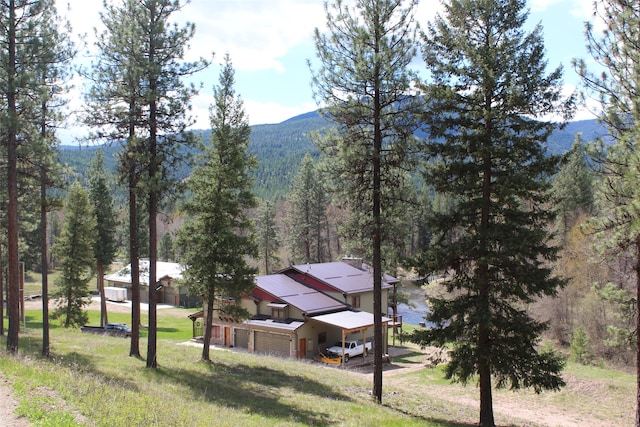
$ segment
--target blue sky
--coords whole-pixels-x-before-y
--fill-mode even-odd
[[[236,73],[236,91],[241,95],[251,124],[278,123],[296,115],[317,109],[310,86],[310,73],[306,60],[314,58],[313,32],[315,28],[324,28],[325,18],[322,0],[191,0],[176,17],[177,22],[193,22],[196,26],[196,35],[191,44],[187,59],[210,56],[215,51],[212,66],[194,77],[193,81],[204,84],[200,95],[193,99],[193,114],[196,119],[195,129],[208,128],[208,107],[212,101],[212,86],[218,82],[219,65],[226,52],[230,54]],[[579,80],[571,65],[571,58],[588,59],[584,34],[584,22],[592,17],[592,0],[532,0],[527,3],[531,11],[528,25],[542,24],[550,68],[564,65],[564,79],[568,92],[579,86]],[[99,12],[102,4],[101,0],[57,0],[59,12],[69,18],[75,34],[87,34],[82,39],[92,48],[94,28],[100,28]],[[438,0],[421,0],[417,15],[418,21],[424,26],[442,8]],[[85,130],[74,124],[72,117],[61,137],[65,143],[73,143],[73,138],[86,134]],[[81,93],[84,82],[77,78],[71,105],[73,109],[82,109]],[[580,113],[576,119],[593,118],[590,114]],[[78,61],[90,61],[85,54]]]

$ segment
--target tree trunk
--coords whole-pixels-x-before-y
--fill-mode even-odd
[[[203,340],[203,345],[202,360],[209,362],[210,360],[211,329],[212,327],[213,313],[213,309],[215,298],[215,290],[214,285],[209,285],[207,295],[207,312],[205,318],[205,328]]]
[[[131,297],[132,301],[131,318],[131,327],[132,333],[130,347],[130,356],[140,358],[140,354],[139,343],[141,318],[140,313],[140,297],[139,274],[138,244],[137,227],[137,211],[135,167],[130,164],[129,177],[129,245],[131,273]]]
[[[147,358],[146,367],[151,368],[157,368],[157,276],[156,272],[157,252],[157,232],[156,219],[160,194],[160,182],[157,149],[157,134],[158,130],[156,96],[157,80],[156,71],[149,71],[149,90],[151,98],[149,104],[149,167],[148,171],[149,187],[148,201],[149,253],[149,317]],[[152,33],[149,37],[148,61],[152,68],[156,66],[155,49],[156,35]],[[150,28],[154,29],[157,25],[155,13],[155,6],[152,6],[150,20]]]
[[[2,242],[0,242],[0,336],[4,336],[4,277],[3,270],[4,272],[4,267],[2,263]]]
[[[376,63],[375,75],[376,77],[374,93],[374,111],[373,121],[374,125],[373,146],[373,196],[372,205],[373,227],[372,233],[373,259],[374,301],[373,305],[374,313],[374,384],[373,393],[376,403],[382,403],[383,363],[382,305],[382,274],[381,235],[382,231],[381,216],[381,166],[382,146],[381,111],[380,64]],[[378,32],[380,18],[376,16],[375,23],[376,33]],[[376,34],[375,40],[381,40]],[[376,45],[376,54],[379,49]]]
[[[48,287],[48,257],[47,234],[47,201],[46,197],[47,181],[47,174],[43,159],[40,171],[40,224],[41,254],[42,284],[42,311],[43,315],[42,344],[42,355],[49,358],[50,352],[49,332]],[[43,125],[43,136],[46,133]]]
[[[108,322],[108,315],[107,310],[106,297],[104,283],[104,270],[103,266],[98,264],[97,267],[97,285],[101,300],[101,309],[100,326],[104,328]]]
[[[7,129],[7,167],[8,209],[7,213],[8,225],[8,302],[8,308],[9,326],[7,340],[7,351],[11,354],[16,354],[18,350],[18,341],[20,316],[19,309],[19,274],[18,219],[17,157],[17,144],[16,81],[16,9],[15,0],[9,0],[8,53],[9,58],[7,81],[8,90],[7,97],[7,110],[9,121]]]

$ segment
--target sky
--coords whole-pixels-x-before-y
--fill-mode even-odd
[[[218,84],[220,65],[226,53],[229,54],[236,73],[235,91],[241,96],[251,125],[277,123],[318,108],[313,96],[310,82],[311,74],[307,61],[315,58],[313,35],[315,28],[324,31],[326,19],[322,0],[193,0],[174,16],[177,23],[193,22],[196,27],[196,33],[190,44],[186,59],[191,60],[201,57],[212,59],[212,66],[190,78],[192,82],[202,85],[199,95],[192,99],[192,114],[196,121],[193,129],[209,129],[208,109],[212,102],[213,86]],[[531,29],[538,24],[542,25],[550,70],[563,65],[565,89],[568,93],[580,87],[580,81],[571,64],[573,58],[582,58],[589,63],[584,32],[584,23],[593,18],[593,0],[527,0],[530,11],[527,27]],[[95,29],[102,31],[100,17],[102,0],[56,0],[58,12],[69,20],[76,41],[85,45],[77,62],[89,64],[94,54]],[[440,0],[420,0],[416,18],[423,29],[441,8]],[[59,133],[63,144],[78,144],[75,140],[87,134],[87,130],[76,124],[72,114],[66,129]],[[73,111],[82,109],[82,96],[86,84],[78,76],[74,81],[70,107]],[[582,110],[575,119],[588,119],[594,116]],[[420,69],[421,60],[417,57],[414,66]]]

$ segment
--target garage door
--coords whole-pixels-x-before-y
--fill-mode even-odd
[[[255,352],[259,353],[263,353],[276,355],[286,357],[290,357],[290,343],[288,335],[275,334],[261,331],[256,331],[254,336],[255,342]]]
[[[234,342],[236,347],[246,349],[248,348],[249,338],[249,331],[244,329],[235,329],[235,333]]]

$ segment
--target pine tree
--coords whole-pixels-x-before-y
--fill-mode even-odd
[[[414,332],[412,342],[450,347],[451,362],[446,367],[446,377],[464,383],[478,379],[480,395],[480,426],[493,426],[492,379],[497,387],[532,387],[536,392],[559,389],[564,383],[560,375],[563,364],[561,357],[538,348],[541,333],[546,329],[546,324],[532,319],[525,307],[539,297],[555,295],[563,280],[553,275],[550,266],[558,255],[546,228],[554,215],[548,206],[549,179],[556,171],[558,160],[546,152],[544,143],[555,127],[554,123],[537,120],[546,114],[571,113],[572,99],[562,102],[560,91],[561,67],[547,74],[541,26],[528,33],[523,30],[528,14],[524,0],[452,0],[444,3],[444,13],[429,24],[424,38],[423,55],[432,80],[424,89],[428,102],[423,120],[429,124],[430,141],[425,142],[425,152],[433,162],[426,167],[425,180],[439,194],[452,197],[455,202],[455,211],[442,213],[432,210],[427,224],[433,234],[432,243],[416,265],[422,275],[448,272],[444,285],[449,294],[429,299],[431,312],[425,317],[438,327]]]
[[[242,295],[253,288],[255,270],[247,264],[247,257],[256,257],[257,250],[252,233],[253,226],[247,212],[257,204],[252,192],[252,179],[249,173],[256,167],[256,159],[247,152],[250,135],[250,128],[244,112],[242,101],[234,89],[234,71],[228,54],[220,74],[219,85],[214,87],[214,103],[210,108],[211,137],[210,143],[202,146],[203,154],[187,184],[193,195],[183,208],[188,217],[185,225],[180,229],[177,242],[182,254],[181,263],[186,266],[184,278],[192,293],[203,295],[206,302],[206,312],[202,360],[210,361],[209,351],[214,306],[230,317],[238,318],[246,314],[239,309],[239,302]]]
[[[410,96],[415,77],[408,67],[416,54],[416,27],[413,17],[417,1],[409,0],[407,8],[402,8],[403,0],[358,0],[352,9],[339,0],[331,7],[325,2],[328,32],[322,35],[317,28],[315,32],[316,52],[321,65],[312,78],[318,101],[327,107],[322,111],[337,127],[337,135],[327,135],[320,147],[331,162],[335,180],[342,185],[342,200],[347,201],[350,212],[358,214],[362,234],[370,239],[374,285],[374,358],[373,397],[378,402],[382,402],[382,362],[383,350],[381,284],[382,280],[382,248],[386,235],[384,207],[399,203],[400,194],[391,191],[398,183],[398,177],[406,167],[414,131],[417,126],[418,99]]]
[[[8,307],[9,327],[7,341],[7,350],[14,355],[18,351],[19,315],[19,279],[20,271],[19,238],[19,228],[35,230],[28,223],[19,218],[19,195],[18,177],[19,159],[31,159],[39,133],[33,118],[39,116],[43,92],[42,72],[54,69],[53,65],[46,62],[51,57],[43,54],[43,49],[50,49],[55,41],[52,37],[50,21],[55,19],[55,8],[52,0],[29,1],[21,0],[8,0],[0,2],[0,43],[2,47],[0,57],[0,96],[5,104],[1,111],[3,127],[2,144],[6,151],[6,199],[8,276]]]
[[[314,164],[312,157],[307,153],[303,159],[299,171],[293,179],[291,191],[288,196],[289,210],[287,217],[289,251],[294,263],[317,263],[325,261],[326,248],[324,243],[323,230],[326,219],[326,211],[329,200],[328,194],[325,188],[322,177]]]
[[[157,293],[155,285],[157,281],[156,267],[158,246],[156,219],[163,196],[173,188],[172,171],[181,160],[180,147],[192,145],[195,138],[185,130],[193,121],[188,115],[191,98],[198,93],[194,85],[185,85],[183,79],[205,68],[209,64],[204,59],[192,63],[184,61],[185,50],[195,33],[195,25],[189,22],[182,28],[170,25],[170,18],[182,8],[182,2],[178,0],[151,0],[138,3],[133,12],[142,37],[138,41],[142,47],[142,54],[135,58],[136,64],[143,73],[145,120],[144,130],[147,136],[145,141],[144,178],[147,199],[149,236],[149,319],[147,357],[146,365],[150,368],[157,368]]]
[[[634,271],[636,286],[636,308],[635,319],[637,384],[635,426],[640,427],[640,332],[640,286],[640,213],[637,208],[640,197],[638,181],[639,160],[640,113],[638,102],[640,96],[640,3],[621,0],[606,0],[596,3],[595,15],[604,23],[605,31],[601,33],[588,23],[586,35],[591,56],[605,71],[596,73],[590,72],[583,60],[576,61],[575,65],[589,95],[595,95],[603,107],[599,118],[607,126],[615,144],[600,147],[591,154],[605,178],[597,190],[596,198],[601,214],[590,222],[591,229],[596,231],[602,252],[621,254],[630,249],[634,255]]]
[[[280,247],[280,241],[278,236],[276,220],[276,210],[273,202],[266,200],[259,207],[256,220],[256,234],[258,250],[264,268],[263,270],[264,274],[271,274],[275,267],[279,262],[278,251]]]
[[[175,260],[175,255],[173,239],[171,233],[168,232],[163,235],[164,236],[160,239],[158,251],[158,256],[161,261],[171,262]]]
[[[554,201],[558,215],[558,227],[563,236],[563,243],[566,242],[566,236],[570,229],[575,225],[575,221],[582,215],[586,214],[590,214],[594,203],[593,196],[593,176],[587,164],[586,152],[581,140],[581,136],[578,134],[570,151],[565,154],[563,163],[560,171],[555,178],[552,190]]]
[[[97,280],[97,286],[100,293],[101,301],[101,316],[100,325],[105,328],[108,321],[106,298],[104,287],[104,276],[106,269],[108,269],[115,258],[116,250],[115,234],[116,224],[116,220],[113,203],[113,199],[109,189],[102,150],[97,150],[95,155],[89,164],[87,174],[89,182],[90,200],[93,206],[93,211],[96,218],[96,233],[97,238],[93,247],[95,261]]]
[[[57,306],[53,314],[55,318],[62,318],[64,327],[82,326],[88,322],[88,314],[82,309],[90,303],[90,293],[87,285],[93,276],[95,263],[94,252],[94,246],[96,239],[96,220],[93,209],[89,201],[88,192],[76,181],[69,190],[64,209],[65,218],[62,233],[54,247],[54,251],[59,259],[61,274],[56,280],[57,290],[54,294]]]
[[[38,144],[34,144],[34,157],[38,170],[38,177],[40,188],[40,215],[39,228],[40,266],[42,281],[42,312],[43,316],[42,341],[42,354],[46,357],[50,355],[49,318],[49,288],[48,279],[49,267],[48,263],[49,255],[47,224],[48,212],[57,209],[61,204],[58,198],[47,194],[49,189],[63,186],[61,168],[58,161],[57,142],[55,134],[57,128],[64,119],[64,115],[61,111],[68,101],[64,97],[68,90],[68,83],[71,78],[71,61],[76,53],[74,45],[69,38],[70,28],[69,23],[60,18],[54,6],[49,3],[43,13],[43,21],[40,28],[39,43],[34,43],[37,58],[39,58],[38,70],[39,88],[39,113],[34,115],[36,126],[39,130]]]
[[[144,100],[141,70],[134,59],[141,55],[141,45],[139,41],[142,36],[133,12],[137,2],[133,0],[122,0],[120,5],[112,5],[104,4],[104,11],[99,15],[106,30],[98,36],[96,47],[99,53],[97,61],[93,63],[90,72],[83,72],[93,83],[86,96],[87,111],[84,121],[95,129],[95,137],[109,142],[125,140],[126,145],[119,159],[119,172],[128,189],[128,251],[131,268],[131,292],[132,296],[130,356],[140,357],[139,343],[141,318],[140,308],[139,259],[140,254],[139,237],[139,185],[144,165],[144,145],[138,134],[144,123],[143,111]]]

